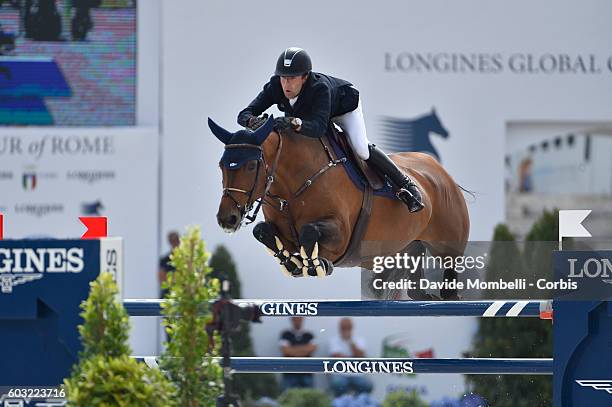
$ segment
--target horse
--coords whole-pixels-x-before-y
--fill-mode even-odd
[[[225,146],[224,153],[219,164],[222,172],[223,191],[217,214],[217,222],[225,232],[234,233],[243,225],[254,222],[259,210],[263,209],[265,221],[254,226],[253,234],[277,260],[285,274],[292,277],[327,276],[333,271],[334,265],[343,267],[359,265],[370,271],[376,256],[392,256],[416,243],[425,245],[432,255],[457,257],[463,255],[469,232],[469,216],[461,188],[434,158],[427,154],[416,152],[403,152],[390,155],[394,162],[413,179],[421,190],[425,209],[411,214],[403,202],[383,196],[372,196],[371,214],[358,239],[363,250],[347,262],[345,256],[361,212],[364,193],[354,185],[338,160],[333,159],[323,138],[311,138],[292,131],[275,132],[271,116],[261,127],[254,131],[245,129],[233,133],[221,127],[209,118],[208,125],[212,132]],[[457,290],[445,289],[440,291],[442,299],[457,299]],[[444,270],[444,281],[456,280],[457,275],[453,268]]]

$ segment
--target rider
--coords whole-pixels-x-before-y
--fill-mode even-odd
[[[412,179],[402,172],[390,158],[379,148],[368,141],[358,90],[354,88],[350,82],[337,78],[312,71],[312,64],[309,55],[301,48],[292,47],[287,49],[279,56],[274,75],[259,94],[238,116],[238,123],[245,127],[255,129],[262,125],[266,118],[258,116],[274,104],[285,113],[285,117],[275,118],[275,128],[282,131],[290,128],[296,132],[308,137],[319,138],[325,134],[332,120],[348,132],[349,141],[355,153],[389,178],[395,188],[397,197],[408,206],[410,212],[417,212],[423,208],[421,194]]]

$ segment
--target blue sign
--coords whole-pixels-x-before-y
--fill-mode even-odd
[[[0,386],[51,386],[60,384],[70,374],[72,365],[76,362],[81,345],[77,328],[81,321],[79,304],[88,297],[90,283],[99,275],[101,266],[101,240],[1,240],[0,245],[0,347],[2,351],[0,359]]]
[[[553,379],[554,387],[553,406],[558,407],[583,406],[612,406],[612,354],[610,346],[612,342],[612,302],[599,299],[577,301],[572,298],[585,298],[589,295],[601,296],[601,288],[611,287],[606,283],[607,263],[612,257],[612,251],[594,251],[568,252],[564,251],[554,253],[555,278],[580,281],[576,293],[557,295],[554,300],[554,372]],[[582,297],[576,297],[577,292]]]

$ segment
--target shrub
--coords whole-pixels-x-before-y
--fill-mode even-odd
[[[281,407],[331,407],[331,401],[328,395],[320,390],[301,388],[292,388],[294,389],[289,389],[282,393],[278,400]]]
[[[89,298],[81,304],[84,323],[78,327],[83,343],[83,349],[79,355],[79,363],[74,366],[71,377],[64,381],[68,405],[77,406],[170,406],[174,405],[171,398],[175,390],[165,377],[158,371],[150,369],[144,364],[138,362],[130,357],[131,350],[128,344],[129,321],[127,313],[117,297],[117,287],[110,273],[101,273],[99,277],[92,283]]]

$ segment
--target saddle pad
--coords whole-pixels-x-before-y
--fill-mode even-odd
[[[335,156],[339,159],[346,157],[347,159],[343,165],[346,172],[353,183],[359,190],[363,191],[368,183],[368,182],[353,160],[353,155],[348,153],[338,141],[337,138],[338,133],[332,130],[330,130],[327,137]],[[374,190],[374,195],[381,196],[391,199],[397,199],[392,186],[385,176],[385,184],[380,188]]]

